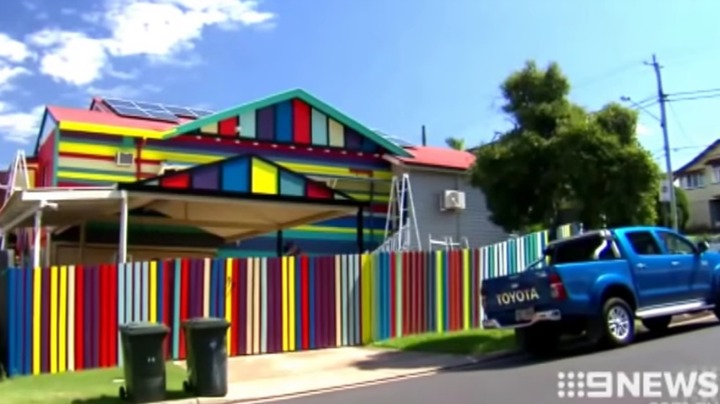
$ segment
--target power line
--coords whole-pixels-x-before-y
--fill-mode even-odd
[[[673,102],[690,101],[696,100],[709,99],[720,98],[720,93],[716,93],[718,94],[713,94],[701,96],[689,97],[683,97],[675,99],[675,98],[666,100],[669,102]]]
[[[680,131],[681,135],[685,138],[687,138],[693,142],[691,143],[697,143],[693,141],[692,137],[688,135],[688,134],[685,130],[673,105],[673,104],[669,103],[668,105],[671,113]]]
[[[680,95],[684,96],[691,95],[702,94],[714,92],[720,92],[720,88],[715,88],[711,89],[705,89],[689,91],[677,92],[667,95],[670,96],[676,96]]]

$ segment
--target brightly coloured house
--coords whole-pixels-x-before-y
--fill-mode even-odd
[[[30,187],[9,197],[0,213],[0,230],[11,236],[16,245],[28,247],[36,263],[53,264],[98,263],[166,258],[219,256],[264,257],[283,255],[289,243],[310,255],[329,255],[371,251],[381,244],[388,234],[386,227],[391,181],[400,164],[423,166],[410,147],[372,130],[303,90],[293,90],[218,112],[144,102],[95,98],[87,110],[47,106],[33,154],[26,163],[34,172]],[[39,224],[46,230],[40,237],[15,232]],[[461,160],[470,162],[460,169],[465,172],[472,163],[465,152],[457,151],[464,155],[445,159],[452,165]],[[437,204],[437,196],[423,195],[419,189],[414,197]],[[485,210],[474,213],[487,217]]]

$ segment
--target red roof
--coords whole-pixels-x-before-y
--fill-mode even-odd
[[[146,119],[124,117],[116,115],[112,113],[88,110],[53,106],[48,106],[49,113],[59,122],[66,121],[86,123],[119,127],[125,127],[161,131],[165,131],[173,128],[188,121],[180,118],[179,123],[175,123]]]
[[[441,147],[427,146],[412,146],[404,148],[414,156],[412,157],[395,157],[400,161],[406,164],[450,169],[467,170],[471,168],[475,161],[475,156],[470,152]]]

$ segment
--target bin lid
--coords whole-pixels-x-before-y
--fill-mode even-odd
[[[181,324],[184,328],[197,329],[222,328],[226,328],[230,326],[229,322],[222,318],[212,317],[195,317],[197,318],[192,318],[185,321]]]
[[[169,328],[163,324],[159,323],[143,322],[131,322],[133,323],[128,323],[121,326],[120,327],[121,332],[128,335],[138,335],[161,334],[166,334],[169,332]]]

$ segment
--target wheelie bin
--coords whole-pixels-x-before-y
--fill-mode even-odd
[[[125,385],[119,388],[120,399],[134,403],[148,403],[166,400],[166,375],[165,358],[163,350],[163,343],[169,332],[168,328],[164,324],[148,323],[130,323],[120,327],[124,378]]]
[[[186,392],[202,397],[222,397],[226,395],[228,390],[226,336],[230,325],[226,320],[219,318],[206,317],[189,319],[182,324],[185,334],[188,378],[183,385]]]

